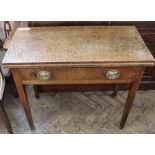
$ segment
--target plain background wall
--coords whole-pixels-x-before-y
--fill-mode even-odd
[[[4,29],[3,31],[4,27],[3,29],[4,25],[3,27],[4,22],[2,21],[0,21],[0,38],[3,42],[5,38]]]

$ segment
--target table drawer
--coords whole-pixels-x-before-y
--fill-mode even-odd
[[[140,76],[143,69],[141,68],[131,68],[133,67],[127,68],[107,68],[109,67],[101,68],[102,67],[94,68],[96,67],[88,68],[79,68],[75,67],[75,68],[64,67],[62,68],[54,68],[46,69],[48,68],[36,69],[24,69],[20,70],[20,72],[23,83],[44,84],[67,84],[71,83],[71,84],[75,83],[79,84],[86,83],[101,83],[105,82],[110,83],[121,82],[119,83],[128,82],[126,81],[131,82],[136,76]]]

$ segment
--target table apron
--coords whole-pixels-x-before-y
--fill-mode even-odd
[[[84,67],[86,68],[80,67],[76,68],[72,67],[71,68],[65,67],[55,67],[53,68],[32,68],[16,69],[12,70],[14,71],[18,71],[20,76],[21,81],[23,85],[33,84],[34,85],[39,85],[58,84],[119,84],[130,83],[141,76],[142,72],[144,71],[144,67],[94,67],[96,68],[88,67]],[[41,72],[47,72],[50,76],[49,78],[45,80],[41,79],[38,78],[38,73],[40,73]],[[110,71],[118,72],[119,76],[113,79],[109,79],[107,76],[108,71],[112,72]]]

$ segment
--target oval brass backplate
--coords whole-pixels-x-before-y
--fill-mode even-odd
[[[115,79],[119,78],[120,74],[118,70],[109,70],[108,72],[107,70],[106,77],[109,79]]]
[[[39,71],[37,74],[37,78],[40,80],[48,80],[52,77],[51,76],[50,72],[46,71]]]

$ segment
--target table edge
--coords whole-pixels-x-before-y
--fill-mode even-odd
[[[72,62],[64,63],[33,63],[29,64],[23,63],[24,64],[20,63],[2,63],[2,67],[7,68],[34,68],[38,67],[36,68],[52,67],[141,67],[139,66],[144,67],[151,67],[155,66],[155,61],[148,61],[146,62],[124,62],[126,63],[122,62],[114,62],[96,63],[92,62],[94,63],[89,62],[91,63],[70,63]]]

